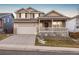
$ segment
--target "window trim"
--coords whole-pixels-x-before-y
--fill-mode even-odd
[[[21,18],[21,13],[19,13],[19,18]]]
[[[27,13],[25,13],[25,18],[27,18]]]
[[[4,21],[0,20],[1,21],[1,25],[0,28],[4,27],[3,26],[3,23],[2,22]]]
[[[40,14],[39,12],[39,16],[40,18]]]

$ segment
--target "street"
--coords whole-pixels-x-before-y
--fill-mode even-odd
[[[66,52],[58,51],[49,52],[41,51],[19,51],[7,50],[0,50],[0,55],[79,55],[79,52],[74,52],[64,51]]]

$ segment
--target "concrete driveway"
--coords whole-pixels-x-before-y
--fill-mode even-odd
[[[28,35],[14,35],[7,38],[1,41],[0,40],[0,44],[5,44],[8,45],[6,44],[15,45],[34,45],[35,41],[35,39],[36,35],[32,35],[28,34],[30,35],[26,34]]]

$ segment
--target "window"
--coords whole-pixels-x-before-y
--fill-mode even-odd
[[[19,18],[21,18],[21,13],[19,13]]]
[[[27,18],[27,13],[25,13],[25,18]]]
[[[9,22],[9,18],[7,18],[7,22]]]
[[[39,12],[39,16],[40,18],[40,14]]]
[[[79,26],[75,27],[78,28],[79,28]]]
[[[2,28],[2,20],[0,18],[0,28]]]
[[[35,18],[37,18],[39,15],[40,14],[35,14]]]
[[[4,18],[3,17],[4,23],[6,23],[6,19]]]
[[[53,27],[62,27],[62,22],[53,22]]]

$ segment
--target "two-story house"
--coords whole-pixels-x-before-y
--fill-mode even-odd
[[[68,36],[68,31],[66,27],[66,21],[70,18],[68,17],[63,15],[55,11],[51,11],[46,14],[43,12],[37,10],[33,8],[29,7],[30,8],[24,9],[25,8],[20,9],[15,12],[16,14],[16,19],[14,21],[14,33],[17,34],[30,34],[45,33],[50,33],[48,34],[53,35],[54,33],[54,36],[58,35],[59,36]],[[50,34],[51,32],[52,34]]]

